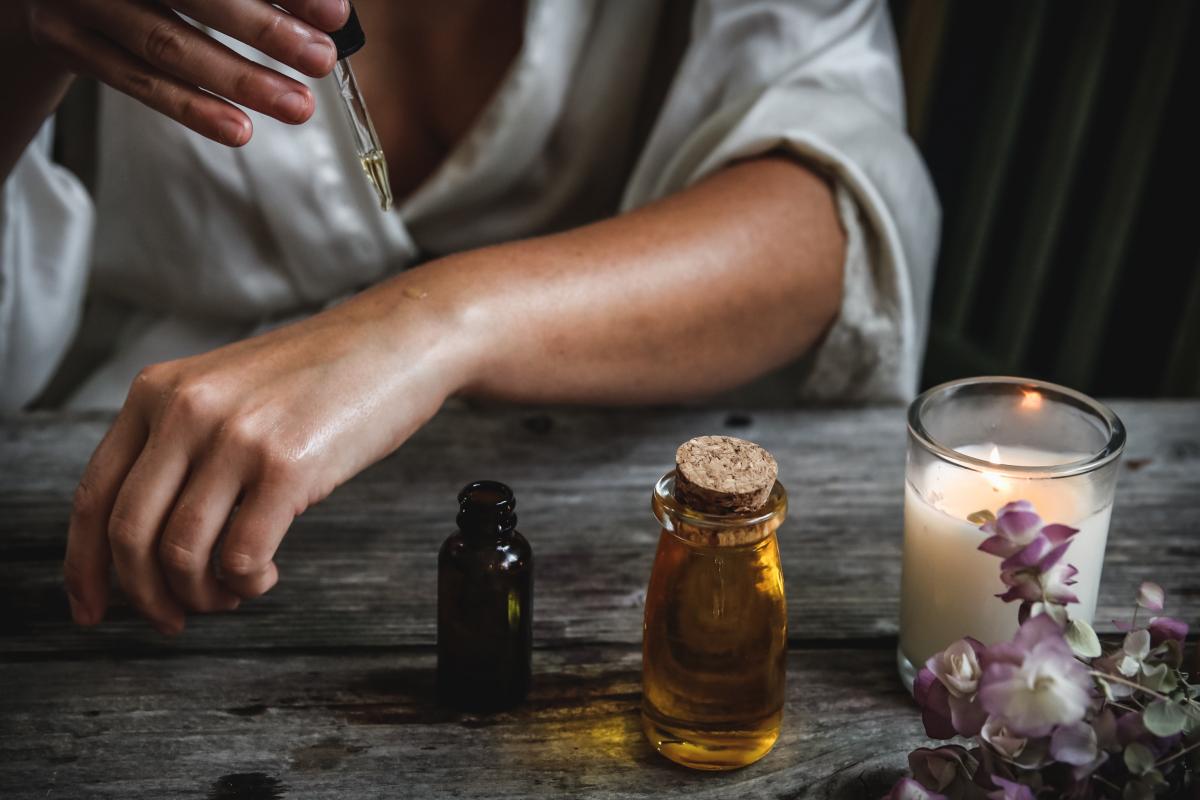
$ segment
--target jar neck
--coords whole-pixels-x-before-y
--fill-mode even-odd
[[[697,526],[682,518],[676,517],[672,519],[670,525],[664,525],[664,530],[689,546],[698,548],[743,549],[754,549],[763,547],[772,539],[783,520],[781,515],[769,521],[750,526],[717,528]]]
[[[782,485],[777,482],[763,507],[752,513],[729,515],[709,513],[690,507],[674,496],[674,471],[670,471],[656,483],[652,496],[652,510],[664,529],[687,543],[702,547],[730,547],[753,546],[770,538],[783,522],[787,511],[787,495]]]

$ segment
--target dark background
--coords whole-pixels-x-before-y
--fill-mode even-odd
[[[1200,9],[1190,0],[1026,0],[986,3],[963,0],[891,0],[903,56],[911,131],[926,159],[943,205],[943,233],[923,382],[927,385],[971,374],[1004,373],[1049,379],[1101,397],[1200,396],[1200,203],[1196,195],[1200,171]]]

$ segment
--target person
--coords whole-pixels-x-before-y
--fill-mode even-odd
[[[353,59],[389,160],[398,209],[382,214],[360,170],[329,74],[336,57],[329,35],[348,19],[346,0],[19,0],[0,11],[2,228],[0,232],[0,400],[10,409],[29,405],[70,361],[72,342],[103,353],[72,383],[64,408],[120,408],[88,465],[74,497],[64,570],[73,618],[90,626],[106,614],[111,568],[132,604],[162,633],[182,631],[186,613],[230,610],[278,581],[275,552],[294,518],[365,467],[396,449],[452,396],[529,403],[637,404],[686,401],[747,385],[767,386],[775,399],[900,400],[915,390],[939,226],[938,203],[918,154],[906,135],[895,43],[885,4],[876,0],[657,0],[635,3],[561,0],[356,1],[369,44]],[[76,72],[101,81],[94,129],[97,169],[91,190],[52,159],[54,114]]]

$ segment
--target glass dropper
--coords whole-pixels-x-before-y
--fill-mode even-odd
[[[350,121],[358,157],[368,180],[377,193],[382,210],[387,211],[393,207],[393,196],[391,190],[386,159],[349,59],[356,52],[365,44],[365,35],[358,20],[356,10],[351,6],[349,20],[343,28],[331,35],[337,48],[338,60],[333,70],[342,101]]]

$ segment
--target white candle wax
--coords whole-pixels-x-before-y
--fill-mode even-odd
[[[979,510],[995,511],[1008,502],[1021,499],[1030,501],[1045,523],[1063,523],[1079,529],[1063,560],[1079,569],[1073,590],[1081,602],[1067,606],[1072,617],[1093,621],[1111,512],[1111,502],[1097,509],[1089,480],[1032,480],[971,471],[937,460],[926,466],[921,481],[925,494],[919,494],[910,480],[906,485],[901,601],[900,649],[916,668],[952,642],[969,635],[988,645],[1010,639],[1016,631],[1018,603],[1005,603],[995,596],[1006,589],[999,577],[1001,558],[977,550],[987,535],[965,517]],[[997,454],[990,444],[957,448],[972,457],[1023,466],[1049,466],[1087,458],[1086,454],[1054,453],[1029,448],[1007,447]]]

